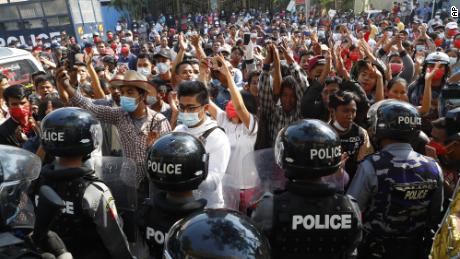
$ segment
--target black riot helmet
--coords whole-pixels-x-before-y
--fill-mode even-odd
[[[174,224],[169,231],[165,242],[164,255],[164,259],[201,258],[224,259],[229,258],[262,259],[270,259],[269,244],[265,238],[247,217],[235,211],[224,209],[208,209],[201,212],[196,213]]]
[[[376,125],[377,115],[377,111],[380,106],[384,104],[393,103],[395,103],[399,101],[395,99],[386,99],[375,103],[369,107],[367,114],[368,129],[367,129],[369,136],[372,142],[374,139],[375,133],[375,129],[374,125]]]
[[[156,140],[154,144],[149,148],[147,156],[147,163],[150,180],[159,188],[167,191],[176,192],[188,191],[197,189],[200,183],[206,179],[208,172],[208,156],[203,145],[200,140],[187,133],[179,132],[173,132],[165,135]]]
[[[275,147],[275,158],[278,165],[284,169],[287,178],[293,180],[305,178],[318,177],[326,176],[335,173],[338,169],[341,163],[341,142],[340,138],[336,132],[331,126],[324,122],[319,120],[310,119],[308,120],[300,120],[282,129],[277,136]]]
[[[371,126],[375,143],[379,143],[379,141],[385,138],[407,142],[411,141],[411,138],[418,135],[421,129],[422,121],[420,114],[414,106],[406,102],[396,101],[384,103],[378,107],[375,117]]]
[[[33,220],[33,211],[27,211],[27,206],[22,206],[23,208],[19,208],[19,203],[27,204],[26,195],[22,195],[23,192],[27,191],[28,187],[32,181],[38,178],[41,168],[41,161],[39,157],[28,151],[20,148],[4,145],[0,145],[0,232],[5,230],[6,227],[12,224],[19,225],[26,225],[33,224],[33,221],[28,222],[28,220]]]
[[[80,108],[70,107],[66,107],[55,110],[47,115],[41,122],[42,135],[41,142],[44,149],[48,154],[59,157],[72,157],[89,155],[92,151],[99,147],[102,141],[102,129],[99,121],[89,112]]]

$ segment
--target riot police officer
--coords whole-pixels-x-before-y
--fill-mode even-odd
[[[341,194],[343,183],[339,185],[328,181],[328,177],[336,173],[340,174],[344,161],[341,150],[341,140],[337,133],[327,124],[318,120],[302,120],[288,126],[280,131],[275,144],[275,157],[277,162],[282,168],[288,180],[284,192],[274,195],[270,193],[265,195],[251,216],[258,225],[269,237],[272,249],[272,258],[342,258],[352,254],[361,239],[361,226],[359,209],[351,197]]]
[[[165,245],[164,254],[163,258],[168,259],[203,258],[223,259],[230,258],[261,259],[270,259],[269,244],[265,237],[258,230],[252,222],[245,216],[238,212],[226,209],[207,209],[201,212],[198,212],[180,221],[173,225],[167,235]]]
[[[206,179],[207,175],[208,156],[202,143],[195,137],[187,133],[177,132],[172,132],[161,137],[149,148],[147,156],[147,170],[149,174],[149,178],[160,191],[153,196],[152,199],[147,199],[140,211],[138,219],[141,230],[150,249],[150,254],[155,258],[162,258],[165,236],[173,224],[179,220],[199,210],[203,210],[206,205],[206,199],[201,199],[195,200],[192,191],[198,189],[199,184]]]
[[[348,194],[356,198],[363,215],[364,239],[358,250],[358,258],[427,258],[427,251],[430,245],[432,235],[430,231],[438,222],[441,213],[443,196],[442,177],[441,170],[435,161],[414,151],[410,144],[411,137],[418,135],[422,124],[420,115],[415,107],[405,102],[393,101],[380,104],[375,114],[375,118],[371,118],[372,124],[370,130],[379,151],[369,156],[360,164],[357,173],[348,190]]]
[[[41,127],[42,131],[41,144],[44,150],[49,154],[56,157],[56,162],[43,166],[37,186],[48,185],[54,189],[62,198],[65,202],[65,207],[62,214],[51,224],[50,228],[59,234],[71,253],[77,258],[132,258],[125,235],[122,230],[112,194],[106,185],[94,175],[93,170],[83,166],[83,162],[89,158],[91,152],[101,144],[101,127],[99,121],[95,119],[91,113],[82,109],[69,107],[58,109],[48,114],[42,121]]]
[[[44,235],[43,242],[33,242],[39,240],[28,234],[33,218],[33,211],[28,211],[28,199],[25,193],[31,182],[39,176],[41,165],[39,157],[25,150],[10,146],[0,145],[0,258],[17,258],[21,259],[40,258],[73,258],[68,254],[63,242],[55,233],[51,231]],[[22,238],[26,238],[25,242]]]

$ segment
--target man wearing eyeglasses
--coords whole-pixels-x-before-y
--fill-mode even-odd
[[[200,81],[185,81],[179,85],[177,94],[179,99],[178,112],[178,121],[182,123],[176,127],[174,131],[186,132],[198,138],[204,143],[206,151],[209,155],[208,175],[205,181],[201,183],[198,190],[201,197],[207,200],[207,208],[221,208],[225,206],[223,196],[222,179],[224,176],[230,157],[230,143],[224,131],[218,127],[217,123],[206,115],[209,105],[209,95],[205,85]]]

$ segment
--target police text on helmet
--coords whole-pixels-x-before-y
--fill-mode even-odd
[[[160,174],[167,174],[171,175],[173,174],[177,175],[181,175],[182,165],[183,164],[167,164],[153,161],[148,161],[148,168],[149,168],[154,172],[156,172]]]
[[[292,220],[292,229],[297,231],[298,225],[302,225],[304,229],[308,230],[315,229],[330,229],[334,230],[341,229],[352,229],[352,214],[337,214],[331,215],[325,214],[327,215],[308,215],[304,216],[300,215],[293,215]]]
[[[47,141],[57,141],[59,142],[64,141],[64,132],[60,132],[48,131],[45,130],[43,136],[44,140]]]
[[[341,146],[338,146],[330,148],[310,149],[310,159],[312,160],[316,158],[321,159],[329,159],[339,157],[341,156]]]
[[[154,229],[150,227],[146,227],[146,239],[149,240],[153,237],[156,243],[161,245],[164,244],[165,238],[166,237],[165,233],[161,232],[162,231],[157,231]]]
[[[406,124],[417,125],[421,125],[422,123],[421,118],[419,117],[400,116],[399,116],[398,119],[398,124]]]

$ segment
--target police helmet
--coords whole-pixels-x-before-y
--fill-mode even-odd
[[[270,258],[269,245],[266,239],[257,229],[247,217],[238,212],[225,209],[209,209],[196,213],[174,224],[169,231],[166,238],[164,250],[164,259],[189,258],[211,258],[215,259],[234,258],[257,259],[263,259]]]
[[[150,180],[159,188],[168,191],[188,191],[197,189],[200,183],[206,179],[208,171],[208,156],[202,143],[196,138],[188,133],[178,132],[172,132],[161,137],[149,148],[147,156],[147,163]]]
[[[367,114],[368,129],[368,133],[371,140],[372,140],[375,135],[375,127],[372,126],[376,124],[377,116],[377,111],[380,106],[384,104],[393,103],[397,102],[397,100],[395,99],[386,99],[375,103],[369,107]]]
[[[308,177],[321,177],[335,173],[339,168],[341,161],[341,141],[335,130],[329,125],[322,121],[313,119],[298,121],[282,129],[278,134],[275,145],[275,158],[278,165],[284,169],[287,178],[293,180]]]
[[[102,141],[102,129],[99,121],[89,112],[80,108],[70,107],[66,107],[55,110],[47,115],[42,121],[41,126],[42,131],[41,142],[44,149],[47,153],[54,156],[63,157],[86,156],[99,147]]]
[[[373,120],[373,125],[371,125],[372,131],[374,134],[374,140],[377,144],[382,139],[386,138],[403,141],[410,141],[412,137],[418,135],[421,129],[422,121],[420,114],[414,106],[408,103],[394,100],[395,101],[384,103],[377,109],[376,116]]]
[[[32,220],[34,216],[28,217],[25,215],[33,215],[33,211],[26,213],[18,208],[20,201],[25,205],[27,201],[21,200],[28,196],[20,195],[29,188],[28,187],[32,181],[38,178],[41,168],[41,161],[39,157],[32,153],[24,149],[4,145],[0,145],[0,230],[4,230],[3,228],[11,224],[26,225],[33,224],[33,221],[27,222],[27,220]],[[22,209],[27,211],[27,205]]]
[[[430,141],[430,139],[427,134],[426,134],[422,131],[420,131],[419,134],[415,135],[410,139],[410,143],[414,151],[415,151],[421,154],[426,154],[425,147]]]

